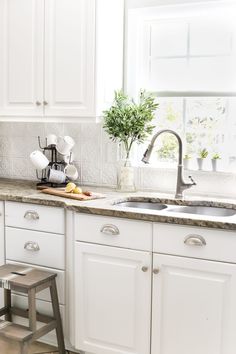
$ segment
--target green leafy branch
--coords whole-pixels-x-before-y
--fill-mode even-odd
[[[154,113],[159,105],[155,101],[155,97],[141,89],[139,96],[139,99],[137,103],[122,91],[116,91],[114,102],[109,110],[104,111],[104,123],[103,127],[108,134],[111,140],[115,142],[123,143],[126,151],[126,157],[128,160],[134,142],[143,143],[152,132],[155,126],[151,124],[154,117]]]

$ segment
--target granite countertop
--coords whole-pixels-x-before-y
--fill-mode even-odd
[[[105,198],[88,201],[80,201],[44,194],[36,189],[36,183],[34,182],[20,180],[0,179],[0,200],[9,201],[14,201],[37,204],[49,206],[59,207],[78,212],[98,215],[111,216],[147,221],[158,222],[214,228],[232,230],[236,230],[236,215],[228,217],[222,217],[184,214],[180,213],[168,213],[164,210],[151,210],[123,207],[118,205],[119,202],[130,200],[137,200],[159,202],[172,205],[194,205],[222,207],[236,210],[236,199],[231,199],[196,197],[188,197],[183,200],[175,200],[174,195],[151,192],[120,193],[108,188],[88,187],[85,189],[104,194]]]

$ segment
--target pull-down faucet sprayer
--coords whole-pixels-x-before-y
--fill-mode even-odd
[[[174,131],[169,129],[163,129],[156,133],[153,137],[150,144],[145,152],[141,161],[147,164],[148,163],[153,150],[155,141],[156,141],[157,137],[163,133],[169,133],[174,135],[177,139],[179,147],[178,165],[177,176],[177,181],[175,198],[183,198],[183,194],[184,190],[190,188],[195,185],[196,185],[196,183],[190,175],[189,178],[191,182],[187,184],[184,180],[183,175],[183,143],[180,136]]]

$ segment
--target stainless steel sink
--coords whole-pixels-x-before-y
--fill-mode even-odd
[[[198,206],[176,206],[168,209],[168,212],[183,213],[191,214],[196,215],[202,215],[220,217],[227,217],[232,216],[236,214],[236,210],[229,209],[225,208],[216,207]]]
[[[123,207],[129,207],[143,209],[160,210],[166,209],[167,207],[166,205],[156,202],[150,202],[132,201],[125,201],[127,202],[122,202],[115,205]]]
[[[140,201],[130,200],[128,201],[120,202],[114,205],[118,207],[132,208],[136,208],[146,210],[152,210],[159,211],[163,210],[167,214],[169,213],[188,214],[204,216],[227,217],[231,216],[236,215],[236,210],[229,209],[221,207],[201,206],[188,206],[170,205],[166,205],[159,202],[151,201]]]

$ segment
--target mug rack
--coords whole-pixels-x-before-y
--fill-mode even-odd
[[[47,138],[45,138],[45,144],[44,146],[42,145],[40,136],[38,136],[38,144],[44,155],[46,155],[46,152],[49,152],[48,157],[50,162],[49,163],[47,167],[48,168],[43,169],[40,175],[38,170],[36,170],[36,176],[37,178],[40,182],[37,183],[37,186],[42,186],[59,187],[63,187],[67,184],[68,180],[65,181],[65,183],[61,184],[52,183],[48,181],[48,173],[50,169],[61,170],[59,171],[64,171],[66,164],[64,161],[60,161],[58,158],[58,153],[56,147],[57,146],[53,144],[48,146],[47,142]],[[69,164],[71,160],[71,154],[73,153],[70,153]]]

